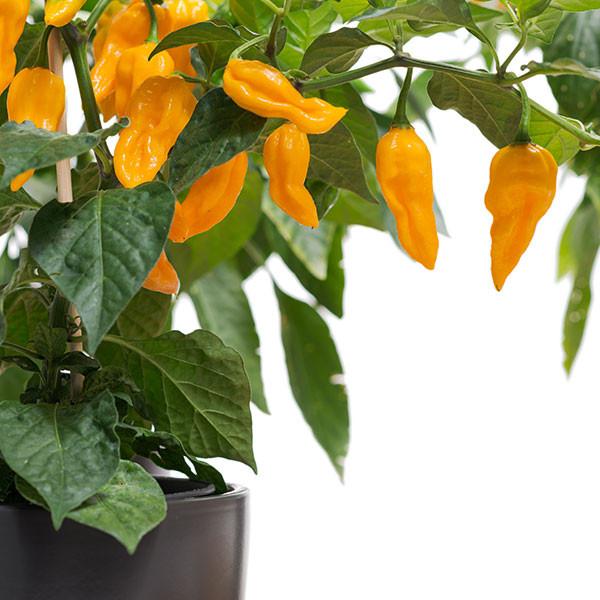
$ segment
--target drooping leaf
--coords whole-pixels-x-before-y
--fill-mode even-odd
[[[281,314],[282,335],[291,387],[297,402],[316,439],[326,452],[338,474],[343,477],[343,467],[349,444],[349,425],[348,400],[343,382],[343,370],[333,341],[326,323],[312,307],[289,296],[276,288]]]
[[[58,528],[67,514],[95,493],[111,479],[119,465],[119,445],[115,430],[117,415],[113,397],[107,391],[90,402],[74,405],[44,404],[21,404],[17,402],[5,401],[0,402],[0,452],[9,466],[21,477],[37,490],[50,509],[54,526]]]
[[[261,370],[260,351],[260,344],[250,306],[242,286],[243,279],[232,263],[223,262],[193,284],[189,292],[195,306],[201,326],[217,335],[228,345],[236,349],[242,356],[251,387],[253,401],[263,412],[269,412],[264,393]]]
[[[0,180],[0,189],[6,188],[14,177],[28,170],[51,166],[62,160],[88,152],[109,137],[114,135],[122,129],[123,124],[117,123],[106,129],[90,133],[80,133],[71,135],[39,129],[29,122],[18,124],[14,122],[8,122],[0,126],[0,161],[4,166],[4,171]]]
[[[241,357],[237,352],[226,346],[212,333],[200,329],[186,336],[175,330],[149,340],[127,340],[114,336],[107,336],[100,354],[102,364],[120,366],[129,373],[143,393],[146,413],[159,429],[171,432],[181,440],[186,450],[194,457],[221,457],[241,461],[255,469],[252,447],[252,423],[250,409],[250,387]]]
[[[94,352],[104,335],[112,326],[121,312],[132,299],[157,261],[166,241],[172,218],[175,199],[169,187],[163,183],[154,182],[131,189],[119,189],[100,191],[97,195],[69,205],[51,202],[38,212],[31,227],[29,244],[32,256],[50,276],[63,293],[77,308],[85,326],[89,351]]]
[[[385,224],[383,218],[384,213],[380,205],[372,203],[366,202],[361,198],[349,192],[342,192],[336,203],[326,216],[326,220],[345,225],[360,225],[383,231],[385,230]]]
[[[241,109],[225,94],[221,88],[217,88],[204,95],[198,103],[190,120],[173,148],[169,162],[169,180],[172,188],[177,192],[184,190],[213,167],[223,164],[239,153],[249,149],[257,140],[265,123],[264,119]]]
[[[115,324],[116,331],[121,337],[132,339],[144,339],[156,336],[164,332],[172,305],[172,298],[168,295],[144,289],[141,289],[134,297],[119,316]]]

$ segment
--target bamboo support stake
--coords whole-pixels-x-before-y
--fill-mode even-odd
[[[59,203],[67,204],[73,202],[73,197],[70,159],[65,159],[60,161],[56,164],[57,178],[57,198]],[[63,79],[63,55],[60,40],[60,34],[59,30],[55,28],[51,32],[48,39],[48,53],[49,67],[51,71]],[[83,375],[76,373],[71,373],[71,383],[72,395],[75,399],[80,395],[83,389],[84,380]],[[80,318],[76,311],[75,307],[71,304],[69,308],[69,314],[75,323],[80,323]],[[84,346],[80,340],[69,344],[70,350],[81,352]],[[59,126],[59,131],[66,132],[66,108]],[[80,329],[73,333],[78,337],[82,334]]]

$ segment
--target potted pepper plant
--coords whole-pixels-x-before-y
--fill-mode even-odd
[[[15,600],[121,600],[240,600],[243,596],[248,491],[230,484],[205,460],[220,456],[254,468],[251,406],[268,413],[262,382],[258,336],[242,283],[277,254],[314,300],[308,304],[287,294],[274,282],[291,387],[303,415],[340,477],[349,442],[349,410],[340,359],[323,313],[343,317],[343,237],[350,226],[368,226],[391,236],[408,256],[433,270],[444,222],[434,196],[431,155],[419,132],[429,127],[428,109],[455,110],[500,149],[493,158],[485,204],[493,216],[491,253],[493,282],[499,291],[532,240],[536,226],[553,201],[559,163],[589,177],[587,192],[564,236],[561,269],[576,276],[570,311],[588,311],[590,270],[598,247],[598,105],[600,56],[585,40],[600,37],[599,0],[521,0],[477,2],[462,0],[232,0],[220,3],[185,0],[0,0],[0,229],[4,242],[0,262],[0,571],[0,597]],[[411,38],[457,31],[472,37],[480,47],[476,63],[423,60],[406,52]],[[399,84],[386,112],[375,112],[364,103],[370,90],[360,79],[391,69]],[[191,296],[202,328],[187,335],[171,329],[171,317],[179,293]],[[548,77],[562,115],[529,99],[525,84],[533,77]],[[572,363],[585,321],[568,319],[566,349]],[[539,47],[545,59],[514,68],[520,49]],[[387,58],[355,65],[369,47],[385,48]],[[504,58],[496,51],[498,35],[515,37],[513,50]],[[69,89],[62,74],[66,60],[77,82]],[[180,473],[184,478],[157,477],[155,467]],[[76,122],[80,103],[81,119],[69,134],[65,120]]]

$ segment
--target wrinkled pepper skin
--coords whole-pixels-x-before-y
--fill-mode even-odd
[[[102,48],[101,56],[96,56],[96,62],[91,72],[92,83],[96,100],[100,104],[115,92],[115,81],[119,59],[127,49],[144,45],[150,29],[150,18],[144,2],[137,0],[115,15],[110,24]],[[156,5],[155,10],[159,26],[159,35],[164,35],[170,31],[170,18],[165,8]]]
[[[171,19],[171,30],[175,31],[185,27],[208,20],[208,5],[202,0],[167,0],[165,4]],[[192,76],[196,76],[196,72],[192,65],[190,52],[194,45],[189,45],[170,49],[168,51],[174,61],[176,70]]]
[[[425,143],[411,127],[404,128],[394,127],[381,138],[377,146],[376,159],[376,175],[386,202],[396,221],[399,240],[409,256],[430,270],[434,268],[437,257],[439,243],[434,212],[434,199],[431,156]]]
[[[15,47],[24,29],[30,6],[30,0],[0,0],[0,95],[9,86],[15,75],[16,63]]]
[[[149,56],[157,44],[149,42],[142,45],[125,50],[118,61],[115,80],[115,101],[114,108],[117,116],[124,116],[128,114],[129,103],[134,93],[146,79],[155,76],[168,76],[174,71],[174,61],[167,52],[161,52],[148,61]]]
[[[311,195],[304,185],[308,171],[310,159],[310,147],[307,135],[295,125],[291,123],[282,125],[271,134],[265,142],[263,155],[264,159],[264,164],[270,179],[270,195],[274,202],[285,212],[299,223],[308,227],[318,227],[319,221],[316,206]]]
[[[62,27],[70,23],[77,13],[85,3],[85,0],[47,0],[45,6],[45,21],[47,25],[57,27]]]
[[[168,259],[165,252],[163,250],[157,263],[148,276],[143,285],[145,289],[171,295],[177,294],[180,284],[178,276],[174,268]]]
[[[222,221],[234,207],[243,187],[248,168],[248,156],[243,151],[227,162],[212,169],[197,180],[191,188],[183,203],[177,205],[170,235],[171,241],[181,243],[193,236],[207,231]]]
[[[490,167],[490,181],[485,197],[485,205],[493,216],[491,231],[492,245],[491,249],[492,275],[495,286],[498,291],[502,289],[506,279],[516,266],[532,240],[538,222],[551,206],[556,191],[557,165],[551,153],[544,148],[531,143],[521,143],[504,147],[495,154]]]
[[[146,182],[152,181],[165,162],[172,147],[194,111],[196,100],[188,84],[178,77],[152,77],[144,82],[136,92],[131,100],[129,113],[130,125],[122,131],[115,149],[114,158],[115,174],[124,187],[131,188]]]
[[[30,120],[38,128],[54,131],[58,130],[65,107],[65,87],[62,79],[47,69],[37,68],[20,70],[9,87],[7,98],[7,111],[9,120],[19,123]],[[16,192],[33,175],[34,170],[29,170],[15,177],[11,183],[11,189]]]
[[[339,122],[347,112],[345,108],[336,107],[319,98],[305,98],[297,91],[289,80],[276,68],[256,60],[231,59],[224,72],[224,91],[241,108],[265,118],[281,118],[292,122],[303,132],[309,134],[321,134],[327,132]]]

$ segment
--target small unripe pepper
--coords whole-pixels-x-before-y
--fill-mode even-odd
[[[231,59],[225,69],[223,83],[225,93],[241,108],[266,118],[281,118],[293,122],[303,133],[320,134],[327,132],[341,120],[348,111],[344,108],[336,107],[319,98],[304,98],[285,76],[276,68],[256,60]]]
[[[68,24],[75,16],[85,3],[85,0],[47,0],[45,6],[45,21],[47,25],[58,27],[62,27]]]
[[[295,124],[289,123],[281,126],[269,135],[265,143],[263,152],[264,164],[270,179],[270,195],[273,201],[285,212],[301,224],[313,228],[318,227],[319,221],[316,206],[311,195],[304,185],[308,171],[310,160],[310,147],[307,135],[301,131]]]
[[[437,256],[439,243],[434,212],[434,199],[431,158],[428,148],[412,127],[394,127],[383,136],[378,143],[376,155],[376,175],[384,197],[389,208],[396,220],[398,236],[403,247],[411,257],[429,269],[434,269]]]
[[[16,66],[16,62],[15,47],[24,29],[30,6],[30,0],[0,0],[0,95],[5,90],[14,78]]]
[[[175,31],[188,26],[208,20],[208,5],[202,0],[167,0],[165,4],[171,19],[171,30]],[[179,46],[168,50],[175,63],[175,70],[182,72],[191,76],[195,76],[196,72],[192,65],[190,52],[194,45]]]
[[[183,203],[177,203],[170,234],[171,241],[181,243],[191,237],[209,230],[223,220],[233,208],[242,190],[248,167],[248,158],[246,153],[242,152],[223,164],[213,168],[197,180],[191,188]]]
[[[178,276],[174,268],[168,259],[165,252],[163,250],[157,263],[148,276],[143,285],[145,289],[171,295],[177,294],[180,285]]]
[[[137,0],[129,5],[126,9],[116,14],[110,23],[102,49],[101,55],[96,57],[96,62],[91,72],[93,89],[96,99],[99,104],[106,100],[109,96],[115,92],[115,81],[118,62],[124,51],[130,48],[143,45],[148,36],[150,28],[150,16],[144,3]],[[156,5],[154,9],[157,17],[160,36],[170,31],[170,18],[167,11],[162,7]]]
[[[161,52],[148,60],[149,56],[156,46],[156,43],[150,42],[125,50],[119,59],[117,66],[115,80],[115,101],[114,108],[118,117],[127,115],[129,103],[134,93],[146,79],[155,76],[168,76],[174,71],[174,61],[167,52]]]
[[[146,80],[137,90],[131,100],[129,113],[130,125],[122,131],[115,149],[114,160],[115,172],[122,185],[128,189],[146,182],[152,181],[165,162],[172,147],[194,111],[196,100],[188,83],[177,77],[153,77]]]
[[[65,107],[65,87],[62,79],[47,69],[38,67],[31,69],[27,68],[20,71],[15,77],[9,89],[7,97],[7,111],[9,120],[19,123],[30,121],[38,128],[53,131],[58,130]],[[15,177],[11,183],[11,189],[16,192],[33,175],[34,170],[29,170]]]
[[[557,165],[551,153],[544,148],[532,143],[516,143],[500,149],[493,158],[490,169],[490,181],[485,197],[485,205],[494,217],[491,229],[492,246],[491,250],[492,274],[495,286],[498,290],[502,288],[506,279],[515,267],[532,240],[538,222],[550,207],[556,191]]]

